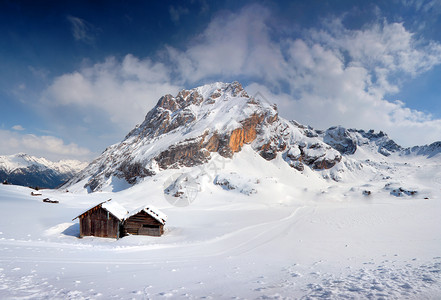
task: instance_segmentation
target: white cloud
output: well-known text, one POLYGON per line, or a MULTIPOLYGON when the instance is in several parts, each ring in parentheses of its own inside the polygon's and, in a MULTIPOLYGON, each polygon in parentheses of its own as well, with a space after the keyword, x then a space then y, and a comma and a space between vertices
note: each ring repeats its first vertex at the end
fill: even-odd
POLYGON ((108 58, 103 62, 56 78, 45 94, 45 101, 56 106, 72 106, 84 109, 96 108, 108 114, 112 122, 129 131, 133 125, 140 122, 148 109, 154 105, 159 97, 167 93, 174 94, 182 86, 189 88, 202 82, 244 79, 249 83, 250 94, 259 90, 269 99, 278 103, 282 116, 321 128, 337 125, 366 129, 384 130, 404 145, 422 144, 436 141, 441 135, 441 121, 433 119, 431 115, 406 107, 405 102, 395 101, 390 95, 399 91, 402 84, 441 63, 441 44, 420 40, 400 23, 371 24, 358 30, 349 30, 337 19, 327 23, 323 30, 307 29, 302 36, 295 36, 288 30, 273 25, 273 16, 270 10, 259 5, 250 5, 237 12, 223 12, 213 19, 204 31, 189 41, 185 50, 165 46, 156 60, 149 58, 140 59, 129 54, 121 62, 114 58, 108 58))
POLYGON ((372 128, 386 131, 404 145, 409 145, 433 142, 441 136, 441 120, 432 120, 431 116, 409 108, 401 101, 386 101, 390 94, 398 92, 402 81, 418 75, 441 63, 441 46, 435 43, 421 44, 399 23, 375 25, 363 30, 347 30, 339 23, 335 26, 330 26, 330 32, 310 30, 311 40, 293 42, 290 47, 288 62, 295 71, 289 73, 290 81, 299 95, 298 100, 289 104, 293 112, 291 116, 311 125, 325 128, 333 124, 366 129, 372 128))
POLYGON ((120 125, 125 131, 129 131, 134 125, 141 122, 146 113, 157 101, 164 94, 178 92, 178 86, 171 84, 170 71, 161 63, 156 63, 149 59, 141 60, 129 54, 121 62, 112 57, 106 59, 105 61, 69 74, 65 74, 55 79, 44 95, 43 102, 49 106, 70 106, 79 107, 84 110, 89 110, 93 108, 98 108, 100 113, 106 113, 112 123, 120 125))
POLYGON ((338 19, 328 23, 326 30, 307 30, 302 38, 283 37, 276 40, 272 34, 273 29, 269 21, 271 16, 269 10, 257 5, 251 5, 237 13, 230 13, 214 19, 203 33, 190 43, 187 49, 182 51, 168 47, 169 54, 178 69, 178 73, 190 83, 202 81, 207 78, 247 78, 254 93, 259 90, 278 102, 282 115, 321 128, 339 124, 349 127, 384 130, 405 145, 419 144, 433 142, 441 136, 441 122, 422 112, 410 109, 402 102, 387 101, 391 94, 398 92, 403 81, 411 79, 441 63, 441 44, 419 40, 400 23, 390 23, 374 24, 361 30, 347 30, 338 19), (421 131, 431 133, 422 135, 421 131))
POLYGON ((212 20, 205 30, 193 40, 189 42, 187 49, 183 51, 170 47, 166 48, 172 65, 176 70, 181 79, 191 84, 192 83, 213 78, 237 77, 242 75, 250 77, 263 77, 268 80, 273 80, 281 70, 280 63, 284 64, 282 55, 279 46, 271 41, 268 25, 266 23, 271 13, 265 8, 259 5, 251 5, 236 13, 222 14, 212 20))
POLYGON ((416 11, 431 12, 437 15, 441 14, 441 3, 437 0, 402 0, 403 5, 408 6, 416 10, 416 11))
POLYGON ((20 125, 14 125, 12 128, 12 129, 18 131, 22 131, 26 129, 24 128, 20 125))
POLYGON ((329 31, 318 31, 314 30, 310 31, 314 42, 322 43, 340 52, 346 51, 351 59, 351 64, 360 65, 369 69, 373 69, 377 68, 388 71, 389 73, 398 72, 403 72, 412 76, 417 75, 430 69, 435 65, 440 64, 441 45, 435 43, 421 44, 422 42, 414 38, 412 33, 407 31, 402 23, 393 23, 375 24, 363 30, 349 30, 344 28, 339 19, 335 19, 333 23, 329 24, 329 31))
POLYGON ((62 139, 52 136, 38 136, 31 134, 23 134, 6 130, 0 130, 0 140, 3 140, 0 144, 0 153, 6 155, 15 154, 21 152, 36 156, 41 156, 53 160, 59 160, 67 157, 84 161, 90 159, 92 154, 88 149, 81 147, 74 143, 66 144, 62 139))
POLYGON ((86 43, 91 44, 95 41, 95 37, 97 32, 96 28, 91 24, 83 19, 77 17, 71 16, 67 16, 67 20, 71 23, 71 28, 73 36, 77 41, 82 41, 86 43))

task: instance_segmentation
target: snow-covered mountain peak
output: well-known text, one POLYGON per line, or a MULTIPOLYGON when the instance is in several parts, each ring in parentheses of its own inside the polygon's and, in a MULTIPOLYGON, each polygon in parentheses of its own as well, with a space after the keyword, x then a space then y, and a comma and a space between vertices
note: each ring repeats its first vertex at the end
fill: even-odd
POLYGON ((25 153, 19 153, 17 154, 0 156, 0 169, 9 171, 13 171, 19 168, 25 168, 31 166, 31 165, 40 168, 48 168, 55 169, 61 172, 72 172, 70 173, 79 172, 87 166, 87 163, 75 160, 61 160, 57 162, 52 162, 45 158, 32 156, 25 153))
POLYGON ((180 91, 175 97, 169 94, 161 97, 155 107, 147 114, 143 123, 130 132, 126 139, 140 134, 144 137, 150 138, 159 136, 166 133, 171 132, 179 127, 186 127, 188 132, 192 131, 198 134, 207 128, 218 130, 228 130, 233 127, 237 127, 238 122, 242 121, 254 114, 259 112, 263 114, 277 116, 277 110, 269 104, 249 96, 238 82, 228 83, 217 82, 192 89, 180 91))
POLYGON ((53 162, 41 157, 37 157, 22 153, 12 155, 0 156, 0 179, 19 185, 47 187, 52 188, 57 186, 71 177, 86 167, 87 163, 74 160, 62 160, 57 162, 53 162))
POLYGON ((211 158, 211 153, 217 153, 226 158, 230 158, 246 144, 250 144, 254 150, 267 160, 271 160, 277 157, 278 153, 284 157, 289 165, 301 171, 304 164, 309 165, 314 168, 330 168, 341 159, 341 155, 315 136, 306 136, 300 127, 279 117, 276 106, 256 97, 250 97, 238 82, 226 83, 217 82, 192 89, 180 91, 176 96, 166 95, 160 98, 155 107, 147 113, 144 121, 129 133, 121 143, 110 147, 77 178, 68 184, 73 184, 88 178, 86 185, 92 191, 98 190, 112 181, 112 177, 123 178, 132 185, 140 178, 153 175, 165 169, 196 166, 207 163, 211 158))
POLYGON ((205 99, 209 99, 207 98, 215 99, 221 96, 228 96, 232 98, 235 97, 243 97, 250 98, 240 83, 235 81, 230 83, 219 82, 208 84, 192 89, 196 91, 205 99))
POLYGON ((202 110, 205 106, 226 101, 240 101, 241 98, 249 99, 250 97, 243 88, 241 84, 237 82, 227 83, 218 82, 205 85, 189 90, 181 90, 175 97, 169 94, 160 98, 156 106, 156 107, 172 111, 172 113, 190 106, 199 106, 202 110))
POLYGON ((350 177, 342 176, 342 172, 350 173, 363 168, 363 162, 374 160, 380 162, 389 156, 400 156, 412 153, 427 153, 433 156, 440 152, 438 145, 427 146, 420 148, 404 149, 382 132, 347 129, 341 126, 332 127, 324 131, 305 126, 293 121, 288 121, 279 116, 276 106, 255 97, 250 97, 238 82, 226 83, 217 82, 188 90, 182 90, 175 96, 169 94, 160 98, 157 103, 147 114, 143 122, 132 130, 121 143, 110 146, 78 176, 72 179, 66 186, 78 184, 90 191, 106 189, 113 190, 112 186, 128 187, 147 177, 155 176, 169 169, 191 168, 208 164, 213 157, 221 156, 227 160, 231 159, 247 145, 259 156, 267 161, 282 161, 297 172, 319 171, 322 177, 337 180, 350 177))

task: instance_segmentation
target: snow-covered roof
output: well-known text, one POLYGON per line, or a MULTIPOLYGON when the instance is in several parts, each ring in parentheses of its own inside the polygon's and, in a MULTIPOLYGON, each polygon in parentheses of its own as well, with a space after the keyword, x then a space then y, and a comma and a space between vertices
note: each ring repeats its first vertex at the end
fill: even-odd
POLYGON ((74 219, 78 218, 79 217, 88 211, 98 206, 100 206, 106 210, 114 216, 121 221, 125 218, 128 213, 128 211, 121 205, 117 202, 111 199, 108 200, 100 203, 99 203, 88 209, 83 212, 75 218, 74 219))
POLYGON ((147 205, 149 206, 143 206, 136 209, 130 212, 125 218, 126 219, 130 218, 130 217, 135 215, 142 211, 146 212, 148 214, 159 222, 164 225, 167 219, 167 215, 166 215, 155 207, 151 205, 147 205))
POLYGON ((106 209, 108 212, 112 214, 119 219, 122 220, 124 219, 128 212, 126 209, 117 202, 110 199, 102 204, 102 208, 106 209))

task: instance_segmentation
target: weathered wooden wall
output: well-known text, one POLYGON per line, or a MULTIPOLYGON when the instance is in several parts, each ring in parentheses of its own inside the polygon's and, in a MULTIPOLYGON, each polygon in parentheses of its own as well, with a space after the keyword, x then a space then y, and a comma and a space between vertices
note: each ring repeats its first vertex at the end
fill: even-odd
POLYGON ((120 221, 111 214, 101 207, 95 207, 79 217, 80 221, 80 237, 89 236, 103 237, 116 238, 120 238, 120 221))
POLYGON ((137 214, 127 219, 124 223, 124 230, 125 234, 139 235, 160 236, 164 233, 163 224, 162 224, 145 212, 142 211, 137 214))

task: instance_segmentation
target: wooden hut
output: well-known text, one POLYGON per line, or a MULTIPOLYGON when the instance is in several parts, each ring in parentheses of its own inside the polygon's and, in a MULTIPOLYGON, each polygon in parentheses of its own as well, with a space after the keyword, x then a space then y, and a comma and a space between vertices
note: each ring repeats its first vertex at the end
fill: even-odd
POLYGON ((89 209, 72 220, 74 220, 78 217, 80 226, 80 238, 86 236, 90 236, 114 238, 119 238, 123 236, 123 222, 128 212, 126 209, 116 202, 111 200, 111 199, 100 203, 89 209))
POLYGON ((161 236, 164 232, 164 226, 167 219, 167 216, 154 207, 150 205, 141 207, 129 213, 126 217, 123 225, 125 234, 141 235, 156 236, 161 236))

